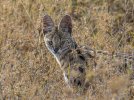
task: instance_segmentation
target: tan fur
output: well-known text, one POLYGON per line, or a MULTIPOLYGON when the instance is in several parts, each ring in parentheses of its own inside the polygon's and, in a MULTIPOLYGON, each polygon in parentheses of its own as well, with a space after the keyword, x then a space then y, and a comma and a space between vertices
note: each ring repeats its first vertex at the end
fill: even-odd
POLYGON ((63 71, 66 82, 72 87, 73 87, 77 90, 78 88, 82 88, 82 92, 85 87, 85 85, 88 86, 85 79, 86 77, 86 71, 90 66, 93 67, 94 65, 94 57, 93 52, 95 52, 91 50, 87 50, 83 47, 78 46, 72 37, 72 33, 71 35, 72 30, 72 26, 71 17, 68 15, 64 16, 59 25, 59 27, 54 26, 54 24, 50 16, 46 15, 45 14, 43 21, 44 28, 43 30, 45 37, 44 36, 45 43, 50 52, 52 53, 57 60, 57 61, 61 67, 61 68, 63 71), (87 62, 90 58, 90 65, 88 64, 87 66, 87 62))
MULTIPOLYGON (((91 75, 88 73, 92 73, 92 70, 96 68, 100 68, 101 67, 101 63, 98 63, 97 65, 97 60, 102 59, 103 56, 100 55, 104 55, 104 57, 106 57, 108 56, 112 63, 113 56, 114 57, 115 57, 118 63, 119 61, 121 66, 125 63, 126 59, 125 61, 126 56, 128 59, 129 61, 133 61, 134 60, 132 56, 127 57, 127 56, 128 55, 125 55, 117 53, 111 54, 105 51, 101 51, 101 50, 96 51, 86 47, 82 46, 78 46, 74 39, 72 37, 72 25, 71 18, 69 15, 65 15, 62 19, 59 25, 60 26, 55 26, 50 16, 46 15, 45 15, 43 19, 43 25, 44 39, 46 46, 51 53, 53 54, 60 66, 63 72, 64 77, 66 82, 78 92, 85 91, 89 86, 91 79, 91 75), (124 58, 123 60, 122 58, 123 56, 124 58), (118 61, 117 59, 118 57, 118 61)), ((114 64, 110 64, 113 65, 109 68, 113 68, 114 64)), ((106 63, 104 62, 103 62, 104 64, 106 63)))

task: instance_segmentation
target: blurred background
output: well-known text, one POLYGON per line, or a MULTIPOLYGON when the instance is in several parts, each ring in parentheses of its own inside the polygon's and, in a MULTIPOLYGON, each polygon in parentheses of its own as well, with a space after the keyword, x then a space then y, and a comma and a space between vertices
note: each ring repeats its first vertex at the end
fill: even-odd
MULTIPOLYGON (((73 96, 73 94, 67 90, 67 86, 64 82, 63 76, 59 66, 54 58, 48 51, 45 46, 43 39, 42 26, 42 19, 45 14, 47 14, 51 16, 56 25, 58 25, 61 19, 65 14, 69 14, 72 18, 73 24, 73 32, 72 34, 78 44, 85 45, 97 50, 104 50, 110 52, 124 52, 129 53, 133 51, 134 47, 134 0, 0 0, 0 100, 62 100, 66 100, 67 97, 70 96, 70 100, 73 96)), ((96 100, 101 100, 100 94, 97 99, 97 97, 93 98, 96 100)), ((109 97, 109 94, 105 95, 105 99, 109 97)), ((125 88, 124 92, 129 91, 125 88)), ((90 96, 88 95, 85 97, 90 98, 90 96)), ((78 99, 82 100, 82 96, 78 99)), ((118 87, 118 85, 116 85, 113 86, 118 87)), ((114 92, 112 96, 114 96, 114 92)))

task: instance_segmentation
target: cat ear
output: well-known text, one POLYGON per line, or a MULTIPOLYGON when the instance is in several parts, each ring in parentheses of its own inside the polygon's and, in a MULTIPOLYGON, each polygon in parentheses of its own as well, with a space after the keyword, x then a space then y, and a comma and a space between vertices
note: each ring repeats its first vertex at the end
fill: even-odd
POLYGON ((65 15, 62 19, 59 25, 59 29, 64 32, 70 33, 71 35, 72 31, 72 21, 70 16, 69 15, 65 15))
POLYGON ((52 31, 52 30, 54 26, 54 22, 53 22, 51 17, 49 15, 45 15, 43 18, 43 33, 45 34, 52 31))

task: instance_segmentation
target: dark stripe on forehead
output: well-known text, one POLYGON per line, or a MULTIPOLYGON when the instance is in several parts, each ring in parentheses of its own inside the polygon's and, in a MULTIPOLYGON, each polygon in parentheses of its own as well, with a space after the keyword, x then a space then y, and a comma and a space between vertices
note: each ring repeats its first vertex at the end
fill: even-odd
POLYGON ((57 34, 58 32, 58 27, 56 26, 54 30, 52 36, 52 38, 53 40, 54 36, 59 35, 57 34))
POLYGON ((58 31, 58 26, 55 26, 55 31, 59 32, 58 31))

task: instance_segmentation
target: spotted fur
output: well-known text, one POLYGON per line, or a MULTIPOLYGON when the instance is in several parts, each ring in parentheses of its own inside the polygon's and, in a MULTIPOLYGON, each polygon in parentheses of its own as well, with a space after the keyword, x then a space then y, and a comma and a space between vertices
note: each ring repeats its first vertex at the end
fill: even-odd
MULTIPOLYGON (((134 58, 133 55, 131 56, 123 54, 117 53, 111 54, 106 51, 98 50, 94 50, 90 48, 88 48, 84 46, 79 46, 75 41, 72 36, 72 23, 71 18, 69 15, 65 15, 62 19, 59 25, 60 26, 55 26, 50 16, 46 15, 45 15, 43 19, 43 27, 44 39, 46 46, 51 53, 53 54, 60 66, 63 72, 63 75, 66 82, 70 86, 74 88, 78 91, 83 90, 81 91, 85 91, 89 86, 89 81, 87 78, 87 74, 89 74, 89 71, 87 70, 91 70, 94 68, 100 68, 98 67, 102 64, 97 62, 98 59, 102 59, 102 56, 100 55, 108 56, 111 62, 111 66, 108 68, 114 68, 112 67, 116 65, 113 65, 112 62, 114 56, 118 62, 121 63, 121 67, 115 67, 122 70, 124 63, 126 63, 126 61, 134 62, 134 58), (126 59, 127 57, 127 61, 126 59)), ((118 71, 118 70, 119 69, 115 70, 118 71)), ((127 66, 129 65, 128 63, 127 66)), ((103 66, 105 66, 104 64, 103 66)))
POLYGON ((93 57, 92 52, 94 51, 90 50, 87 51, 87 50, 77 45, 77 44, 73 38, 72 37, 72 23, 71 18, 69 15, 65 15, 62 19, 59 25, 60 26, 55 26, 53 21, 52 20, 50 16, 46 15, 45 15, 43 19, 43 27, 44 39, 46 46, 51 53, 53 54, 60 66, 63 72, 64 77, 66 82, 72 87, 77 88, 82 88, 86 85, 87 85, 85 78, 86 76, 86 71, 89 65, 87 67, 87 61, 88 59, 92 59, 90 64, 91 64, 92 67, 94 64, 93 60, 94 56, 93 57))

